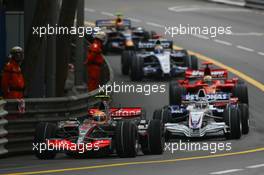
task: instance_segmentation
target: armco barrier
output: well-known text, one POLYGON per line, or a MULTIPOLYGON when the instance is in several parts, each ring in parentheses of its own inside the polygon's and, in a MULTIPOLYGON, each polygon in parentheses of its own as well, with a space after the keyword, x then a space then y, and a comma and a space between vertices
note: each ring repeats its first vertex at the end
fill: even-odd
POLYGON ((6 148, 5 150, 5 147, 4 147, 7 142, 7 139, 5 137, 7 134, 7 129, 6 131, 4 127, 7 123, 7 121, 4 117, 7 115, 7 111, 4 110, 4 106, 6 102, 4 100, 0 100, 0 156, 6 154, 8 152, 6 148))
MULTIPOLYGON (((78 95, 74 96, 54 98, 28 98, 23 101, 13 100, 7 100, 7 102, 4 109, 8 111, 8 115, 5 117, 1 116, 6 114, 1 111, 0 130, 0 157, 11 155, 23 154, 32 152, 32 142, 33 140, 35 127, 37 123, 42 121, 47 122, 55 122, 60 120, 64 120, 68 119, 72 117, 78 117, 86 115, 88 107, 96 106, 100 101, 93 97, 98 94, 100 90, 96 90, 91 92, 78 95)), ((113 84, 113 72, 110 66, 106 60, 106 67, 103 72, 104 77, 101 78, 103 82, 107 79, 108 80, 106 84, 113 84), (109 76, 106 79, 105 76, 109 76)), ((2 101, 1 104, 2 107, 2 101)))
POLYGON ((246 0, 246 5, 245 6, 247 7, 259 9, 264 9, 264 0, 246 0))

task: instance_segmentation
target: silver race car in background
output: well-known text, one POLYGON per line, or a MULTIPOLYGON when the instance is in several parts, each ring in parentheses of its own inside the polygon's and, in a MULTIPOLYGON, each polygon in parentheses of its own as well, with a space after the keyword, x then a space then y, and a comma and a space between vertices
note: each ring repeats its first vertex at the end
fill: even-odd
POLYGON ((189 55, 186 50, 173 50, 173 41, 168 40, 164 39, 151 39, 145 42, 142 41, 138 43, 136 51, 121 57, 122 73, 126 75, 130 73, 130 77, 132 81, 138 81, 142 80, 144 76, 173 77, 178 76, 185 73, 188 68, 195 70, 199 69, 198 68, 198 61, 197 57, 193 55, 189 55))

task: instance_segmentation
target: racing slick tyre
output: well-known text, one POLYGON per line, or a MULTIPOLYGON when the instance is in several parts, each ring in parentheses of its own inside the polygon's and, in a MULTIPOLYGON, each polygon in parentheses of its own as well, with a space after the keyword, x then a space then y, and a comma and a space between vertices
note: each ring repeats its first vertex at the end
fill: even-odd
POLYGON ((233 96, 238 98, 238 99, 240 103, 244 103, 248 105, 248 92, 247 85, 245 84, 240 83, 236 85, 233 89, 233 96))
POLYGON ((44 122, 40 123, 36 126, 34 141, 34 144, 37 145, 37 143, 40 147, 40 144, 45 144, 46 149, 41 151, 39 150, 34 150, 35 154, 36 157, 40 159, 54 159, 56 155, 56 151, 54 151, 48 150, 46 142, 46 139, 54 138, 56 135, 57 126, 55 124, 47 123, 42 123, 44 122))
POLYGON ((226 133, 226 138, 229 139, 238 139, 240 138, 242 134, 242 130, 241 121, 239 113, 239 108, 237 107, 233 107, 228 105, 226 109, 224 111, 224 120, 227 126, 229 126, 229 133, 226 133))
POLYGON ((135 124, 131 121, 127 120, 125 120, 117 123, 115 136, 116 135, 115 139, 116 145, 116 151, 118 156, 122 158, 130 157, 134 157, 137 155, 138 149, 138 137, 137 128, 135 124))
POLYGON ((169 104, 172 105, 181 105, 182 103, 182 95, 185 95, 186 93, 186 88, 181 86, 177 84, 170 83, 169 90, 169 104))
POLYGON ((143 76, 143 59, 140 58, 135 55, 133 55, 131 62, 131 66, 130 77, 132 81, 138 81, 142 80, 143 76))
POLYGON ((194 55, 189 56, 191 57, 191 64, 190 68, 194 70, 198 70, 198 58, 194 55))
POLYGON ((246 104, 239 104, 240 114, 241 121, 242 127, 242 134, 248 134, 249 132, 249 112, 248 105, 246 104))
POLYGON ((170 112, 168 108, 169 107, 163 107, 165 108, 155 110, 153 114, 153 119, 156 120, 154 119, 159 120, 161 120, 164 125, 165 123, 169 122, 170 118, 170 112))
POLYGON ((128 75, 129 73, 129 72, 130 66, 129 68, 131 61, 131 57, 133 57, 134 53, 134 51, 130 50, 125 50, 122 52, 121 59, 121 70, 123 75, 128 75))
POLYGON ((245 84, 245 82, 243 80, 239 79, 237 81, 238 84, 245 84))
POLYGON ((153 154, 162 154, 163 152, 165 141, 164 137, 163 128, 164 127, 161 121, 159 120, 151 120, 148 127, 149 143, 150 153, 153 154))
POLYGON ((189 68, 193 70, 197 70, 198 68, 198 58, 194 55, 187 55, 183 58, 184 66, 189 68))

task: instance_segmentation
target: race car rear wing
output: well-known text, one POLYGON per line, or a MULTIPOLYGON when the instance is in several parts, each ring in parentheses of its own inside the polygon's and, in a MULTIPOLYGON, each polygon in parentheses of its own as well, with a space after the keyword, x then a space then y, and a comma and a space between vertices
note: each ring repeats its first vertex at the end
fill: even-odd
POLYGON ((172 49, 173 47, 173 42, 172 40, 158 39, 151 39, 147 41, 140 41, 137 46, 139 50, 140 49, 146 49, 151 50, 155 48, 157 41, 159 41, 161 46, 165 49, 172 49))
MULTIPOLYGON (((114 27, 115 25, 115 20, 113 19, 99 19, 101 20, 96 20, 95 24, 96 24, 97 27, 114 27)), ((127 19, 123 19, 123 26, 128 27, 130 28, 131 26, 131 20, 127 19)))
POLYGON ((211 75, 213 79, 226 79, 228 78, 228 74, 226 70, 220 69, 212 69, 210 70, 210 74, 206 73, 205 69, 195 70, 194 70, 189 69, 185 71, 185 77, 186 79, 190 79, 194 78, 199 79, 200 77, 200 79, 207 75, 211 75))

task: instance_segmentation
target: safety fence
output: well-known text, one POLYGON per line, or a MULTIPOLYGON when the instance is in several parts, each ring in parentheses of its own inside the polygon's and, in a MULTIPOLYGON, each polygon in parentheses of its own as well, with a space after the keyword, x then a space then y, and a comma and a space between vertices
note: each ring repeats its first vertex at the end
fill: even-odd
MULTIPOLYGON (((100 100, 94 97, 99 93, 99 89, 90 92, 68 97, 48 98, 26 98, 23 100, 7 100, 6 103, 1 100, 0 107, 0 157, 3 157, 11 155, 23 154, 32 152, 32 143, 34 136, 35 127, 37 123, 42 122, 54 122, 71 118, 81 117, 86 115, 88 108, 98 105, 100 102, 100 100), (7 111, 5 113, 4 109, 7 111)), ((101 82, 104 84, 113 84, 113 72, 109 64, 106 59, 105 67, 102 72, 101 82)))
POLYGON ((246 5, 245 6, 247 7, 260 9, 264 9, 264 0, 246 0, 246 5))

